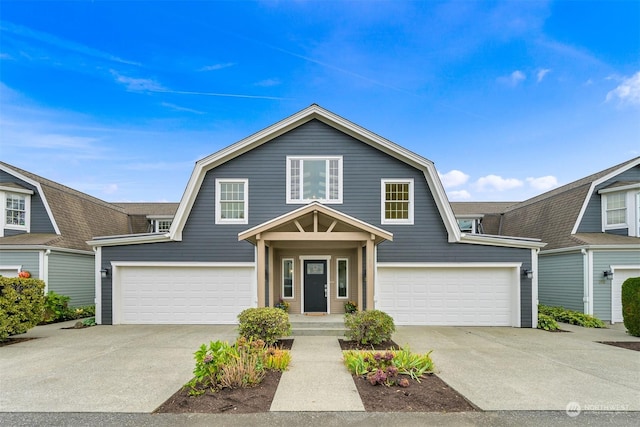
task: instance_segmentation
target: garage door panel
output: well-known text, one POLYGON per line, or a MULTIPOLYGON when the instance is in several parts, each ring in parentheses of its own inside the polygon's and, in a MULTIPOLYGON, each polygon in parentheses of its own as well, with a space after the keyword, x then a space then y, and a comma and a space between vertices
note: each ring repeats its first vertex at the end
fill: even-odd
POLYGON ((237 323, 237 314, 244 309, 252 306, 255 276, 253 267, 151 267, 127 266, 119 267, 120 301, 114 301, 114 307, 120 307, 120 323, 171 324, 230 324, 237 323))
POLYGON ((445 267, 379 267, 377 282, 377 307, 393 316, 397 324, 465 325, 492 326, 510 326, 512 322, 517 283, 513 283, 514 279, 514 267, 453 268, 445 267))

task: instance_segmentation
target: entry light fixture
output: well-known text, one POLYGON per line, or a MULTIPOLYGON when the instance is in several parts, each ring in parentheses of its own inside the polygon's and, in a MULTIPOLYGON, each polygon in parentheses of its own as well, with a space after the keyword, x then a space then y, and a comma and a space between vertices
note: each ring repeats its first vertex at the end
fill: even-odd
POLYGON ((109 268, 104 268, 100 270, 101 276, 101 278, 107 278, 109 276, 110 270, 109 268))
POLYGON ((614 274, 612 270, 605 270, 603 273, 604 278, 607 280, 613 280, 613 278, 614 274))
POLYGON ((529 279, 532 279, 533 277, 533 271, 530 269, 525 268, 525 269, 522 270, 522 275, 529 279))

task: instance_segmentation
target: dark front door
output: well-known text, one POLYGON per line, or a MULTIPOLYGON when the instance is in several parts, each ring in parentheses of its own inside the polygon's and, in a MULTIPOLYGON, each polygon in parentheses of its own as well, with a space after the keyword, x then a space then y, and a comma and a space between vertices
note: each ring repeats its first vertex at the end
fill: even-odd
POLYGON ((327 260, 304 260, 304 312, 327 312, 327 260))

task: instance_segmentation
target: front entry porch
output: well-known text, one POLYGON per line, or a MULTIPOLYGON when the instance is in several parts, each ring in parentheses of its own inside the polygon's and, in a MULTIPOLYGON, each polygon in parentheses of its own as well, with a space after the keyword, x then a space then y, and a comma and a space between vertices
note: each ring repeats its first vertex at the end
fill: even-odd
POLYGON ((355 301, 360 309, 374 309, 375 263, 375 246, 386 240, 392 240, 392 234, 319 203, 314 202, 275 219, 266 222, 239 234, 239 240, 246 240, 256 245, 257 287, 257 303, 258 307, 273 306, 281 301, 289 303, 289 312, 293 314, 311 313, 334 314, 344 313, 344 304, 348 301, 355 301))

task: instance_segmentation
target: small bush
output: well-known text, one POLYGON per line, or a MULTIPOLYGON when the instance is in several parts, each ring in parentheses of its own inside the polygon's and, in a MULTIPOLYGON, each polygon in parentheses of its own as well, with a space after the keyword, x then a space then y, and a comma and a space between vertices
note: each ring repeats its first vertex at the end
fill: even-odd
POLYGON ((238 315, 239 323, 239 335, 249 340, 261 339, 269 345, 274 344, 280 337, 289 335, 291 327, 288 314, 284 311, 277 308, 264 307, 262 308, 250 308, 243 311, 238 315))
POLYGON ((350 313, 348 314, 355 313, 357 310, 357 303, 353 301, 349 301, 344 304, 345 313, 350 313))
POLYGON ((560 307, 552 307, 543 305, 539 305, 538 309, 540 314, 541 313, 551 317, 556 321, 591 328, 606 328, 606 325, 599 319, 593 316, 560 307))
POLYGON ((46 323, 50 323, 68 320, 72 320, 72 310, 67 306, 71 298, 68 296, 58 294, 53 291, 49 291, 45 297, 45 305, 44 316, 42 320, 46 323))
POLYGON ((389 315, 382 311, 378 310, 368 310, 345 315, 345 325, 347 329, 346 335, 350 340, 354 340, 363 345, 376 345, 391 340, 392 333, 396 331, 393 319, 389 315))
POLYGON ((260 383, 264 377, 265 370, 272 369, 285 370, 290 360, 290 355, 289 351, 266 346, 263 340, 248 340, 242 337, 232 345, 222 341, 210 342, 208 346, 204 344, 194 353, 196 364, 193 372, 195 377, 185 385, 189 390, 189 394, 193 396, 203 394, 208 390, 215 392, 223 388, 251 387, 260 383))
POLYGON ((623 317, 624 324, 630 335, 640 337, 640 277, 626 279, 622 286, 622 290, 621 294, 623 317))
POLYGON ((559 330, 559 327, 555 319, 550 316, 545 314, 539 313, 538 316, 538 323, 537 327, 538 329, 542 329, 548 331, 555 331, 559 330))
POLYGON ((41 280, 29 278, 12 278, 0 277, 0 341, 4 340, 9 336, 23 333, 35 326, 41 321, 44 307, 44 291, 45 283, 41 280))

